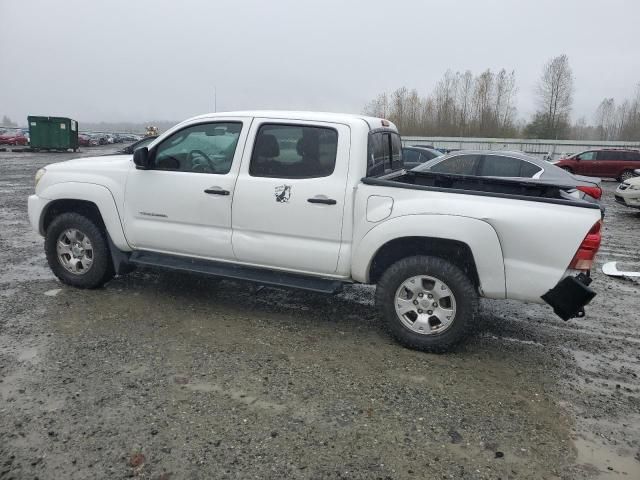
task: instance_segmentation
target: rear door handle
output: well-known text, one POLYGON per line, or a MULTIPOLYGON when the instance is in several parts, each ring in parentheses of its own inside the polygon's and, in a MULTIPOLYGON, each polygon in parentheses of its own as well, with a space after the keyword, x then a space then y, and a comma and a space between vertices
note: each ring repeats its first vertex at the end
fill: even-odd
POLYGON ((209 194, 222 195, 226 196, 230 194, 229 190, 225 190, 220 187, 216 186, 212 187, 211 187, 204 190, 205 193, 209 194))
POLYGON ((333 205, 337 204, 336 200, 322 196, 318 196, 310 198, 307 200, 310 204, 311 203, 333 205))

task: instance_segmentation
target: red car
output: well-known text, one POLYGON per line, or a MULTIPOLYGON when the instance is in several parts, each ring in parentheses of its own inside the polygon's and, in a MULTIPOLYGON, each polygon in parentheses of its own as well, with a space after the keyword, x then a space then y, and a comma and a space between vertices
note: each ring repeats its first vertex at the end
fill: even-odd
POLYGON ((78 136, 78 142, 80 146, 90 146, 91 144, 91 139, 88 135, 80 134, 78 136))
POLYGON ((561 159, 553 163, 557 166, 575 174, 597 177, 602 177, 615 178, 620 181, 624 181, 634 176, 633 171, 640 168, 640 150, 626 149, 600 149, 596 150, 590 150, 561 159))
POLYGON ((15 145, 28 145, 28 139, 26 135, 20 130, 14 130, 12 131, 10 130, 0 134, 0 144, 15 145))

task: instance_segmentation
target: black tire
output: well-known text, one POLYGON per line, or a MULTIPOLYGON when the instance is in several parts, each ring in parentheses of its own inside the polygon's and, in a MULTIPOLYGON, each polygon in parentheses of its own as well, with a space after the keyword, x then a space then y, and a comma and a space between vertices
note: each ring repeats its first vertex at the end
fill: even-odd
POLYGON ((627 170, 623 171, 618 179, 618 181, 622 182, 629 179, 634 177, 635 176, 633 172, 633 170, 627 170))
POLYGON ((45 252, 50 267, 54 274, 64 283, 75 287, 88 289, 99 288, 114 277, 114 269, 105 234, 99 226, 92 220, 78 213, 64 213, 56 216, 47 229, 45 240, 45 252), (58 258, 56 244, 61 234, 68 229, 75 229, 87 236, 93 248, 92 264, 84 273, 75 274, 66 269, 58 258))
POLYGON ((402 344, 410 348, 429 352, 440 353, 448 351, 472 332, 475 326, 475 319, 478 309, 478 296, 473 284, 460 268, 440 258, 427 256, 414 256, 402 259, 390 266, 382 275, 377 285, 376 292, 376 305, 388 332, 402 344), (403 324, 395 310, 395 296, 402 283, 411 278, 419 275, 427 275, 435 278, 445 283, 454 295, 456 304, 456 312, 453 322, 441 333, 422 334, 413 331, 403 324))

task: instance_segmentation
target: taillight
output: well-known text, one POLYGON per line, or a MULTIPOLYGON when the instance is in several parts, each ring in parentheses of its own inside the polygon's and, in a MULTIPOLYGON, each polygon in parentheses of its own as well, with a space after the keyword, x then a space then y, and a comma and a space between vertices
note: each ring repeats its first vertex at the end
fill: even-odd
POLYGON ((601 236, 602 220, 599 220, 589 231, 582 242, 572 260, 569 266, 570 269, 581 270, 590 270, 592 266, 595 256, 601 244, 601 236))
POLYGON ((577 186, 577 190, 581 191, 586 194, 596 199, 600 199, 602 195, 602 189, 598 186, 577 186))

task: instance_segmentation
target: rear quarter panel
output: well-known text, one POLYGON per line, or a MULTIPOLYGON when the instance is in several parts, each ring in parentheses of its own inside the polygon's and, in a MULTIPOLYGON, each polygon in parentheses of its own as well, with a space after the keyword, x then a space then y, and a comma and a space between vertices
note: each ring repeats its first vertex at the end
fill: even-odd
POLYGON ((354 218, 354 245, 352 273, 357 281, 368 281, 368 270, 372 257, 380 246, 394 238, 417 235, 455 239, 464 242, 471 248, 478 271, 483 293, 488 298, 508 298, 542 303, 541 297, 563 277, 572 258, 589 229, 600 219, 600 210, 564 205, 477 195, 407 189, 360 184, 357 188, 354 218), (388 217, 377 222, 368 221, 366 213, 367 198, 372 195, 388 196, 393 199, 393 206, 388 217))

